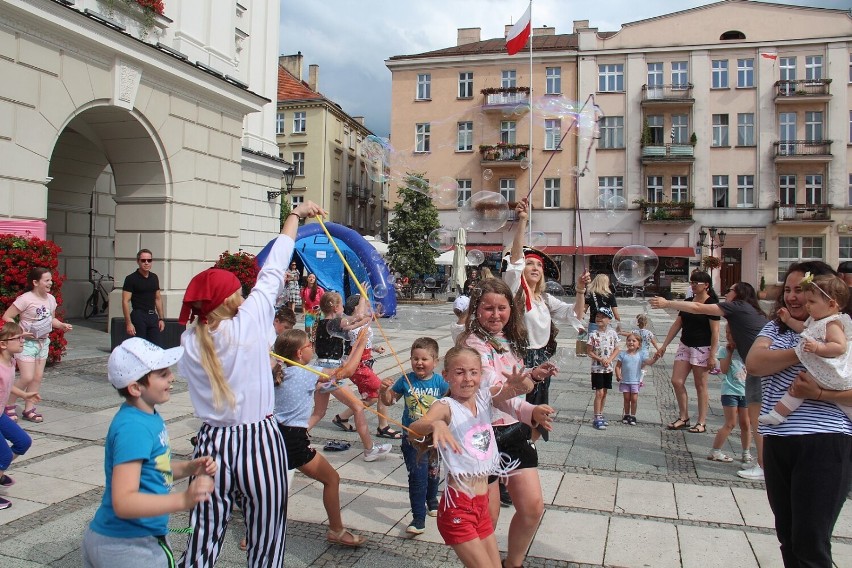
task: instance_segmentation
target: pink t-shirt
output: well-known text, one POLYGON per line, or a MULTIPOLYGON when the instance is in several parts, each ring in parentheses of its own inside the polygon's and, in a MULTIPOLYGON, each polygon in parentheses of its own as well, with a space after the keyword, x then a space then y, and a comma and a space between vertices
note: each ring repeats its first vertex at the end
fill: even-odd
POLYGON ((7 365, 0 360, 0 400, 4 406, 10 395, 15 377, 15 360, 14 357, 11 361, 11 365, 7 365))
POLYGON ((43 338, 48 336, 52 329, 52 322, 57 305, 54 295, 48 294, 46 298, 42 298, 31 291, 20 295, 14 300, 13 305, 21 312, 20 321, 21 325, 25 331, 31 332, 37 338, 43 338))

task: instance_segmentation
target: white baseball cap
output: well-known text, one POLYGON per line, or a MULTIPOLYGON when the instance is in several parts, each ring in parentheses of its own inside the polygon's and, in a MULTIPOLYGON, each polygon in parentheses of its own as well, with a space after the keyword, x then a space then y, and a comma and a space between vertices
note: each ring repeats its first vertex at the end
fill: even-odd
POLYGON ((468 310, 470 302, 470 296, 462 295, 457 297, 453 305, 454 309, 460 312, 464 312, 468 310))
POLYGON ((124 388, 151 372, 157 370, 167 368, 175 364, 184 355, 184 348, 180 346, 165 350, 147 340, 137 337, 131 337, 120 344, 111 354, 108 361, 108 378, 112 385, 118 389, 124 388))

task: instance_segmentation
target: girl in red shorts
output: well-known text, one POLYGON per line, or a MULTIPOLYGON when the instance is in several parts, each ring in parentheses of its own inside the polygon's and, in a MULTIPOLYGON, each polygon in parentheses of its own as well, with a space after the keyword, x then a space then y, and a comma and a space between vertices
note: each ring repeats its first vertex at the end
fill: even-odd
POLYGON ((452 547, 464 566, 500 568, 501 562, 488 505, 488 475, 507 475, 518 463, 500 458, 491 424, 492 405, 534 427, 540 425, 550 431, 552 408, 546 405, 533 406, 517 396, 532 390, 533 384, 520 366, 505 374, 507 381, 501 385, 492 386, 490 381, 482 382, 482 365, 479 353, 469 347, 453 347, 445 356, 444 376, 451 388, 451 396, 437 401, 430 408, 425 417, 411 424, 410 428, 417 435, 432 434, 434 445, 438 450, 448 470, 447 489, 442 497, 438 512, 438 529, 447 544, 452 547))

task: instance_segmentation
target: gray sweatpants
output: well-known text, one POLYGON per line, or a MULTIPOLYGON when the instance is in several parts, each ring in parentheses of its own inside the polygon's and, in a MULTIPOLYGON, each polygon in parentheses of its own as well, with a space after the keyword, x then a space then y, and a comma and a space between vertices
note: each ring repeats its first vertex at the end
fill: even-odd
POLYGON ((116 538, 99 534, 87 527, 83 541, 82 552, 84 568, 113 568, 117 566, 124 568, 169 568, 174 567, 174 560, 170 550, 165 549, 157 537, 116 538))

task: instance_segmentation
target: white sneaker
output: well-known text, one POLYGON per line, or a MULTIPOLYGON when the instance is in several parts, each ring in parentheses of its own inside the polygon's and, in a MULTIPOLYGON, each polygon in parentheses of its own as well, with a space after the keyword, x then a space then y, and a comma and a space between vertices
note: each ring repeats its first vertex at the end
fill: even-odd
POLYGON ((364 450, 363 455, 364 461, 369 462, 375 461, 377 459, 390 453, 392 449, 392 444, 374 444, 370 450, 364 450))
POLYGON ((745 479, 757 481, 764 481, 764 471, 762 467, 755 463, 754 467, 744 469, 737 472, 738 476, 745 479))

